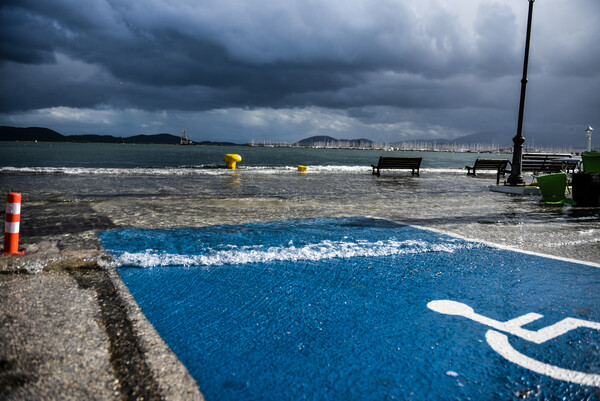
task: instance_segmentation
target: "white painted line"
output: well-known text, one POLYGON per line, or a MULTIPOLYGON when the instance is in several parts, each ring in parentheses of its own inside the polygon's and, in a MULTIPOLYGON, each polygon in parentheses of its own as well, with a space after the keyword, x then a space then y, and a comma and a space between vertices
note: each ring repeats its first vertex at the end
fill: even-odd
POLYGON ((478 243, 499 249, 507 250, 515 252, 557 260, 600 268, 600 263, 592 262, 552 255, 539 252, 525 250, 506 245, 499 244, 483 240, 470 238, 459 234, 434 228, 406 223, 400 220, 394 220, 380 217, 368 216, 364 216, 375 219, 392 221, 401 224, 423 230, 434 232, 470 242, 478 243))
MULTIPOLYGON (((600 268, 600 263, 586 261, 558 256, 520 249, 509 246, 466 237, 462 235, 429 227, 406 224, 413 227, 450 236, 456 238, 471 242, 480 243, 492 247, 511 251, 530 255, 543 257, 577 264, 588 265, 588 266, 600 268)), ((402 223, 399 220, 398 223, 402 223)))

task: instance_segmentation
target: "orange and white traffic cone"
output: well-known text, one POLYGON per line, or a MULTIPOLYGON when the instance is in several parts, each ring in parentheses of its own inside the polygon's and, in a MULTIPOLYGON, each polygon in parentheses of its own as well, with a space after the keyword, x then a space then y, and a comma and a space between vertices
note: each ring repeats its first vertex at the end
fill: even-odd
POLYGON ((22 255, 26 252, 19 252, 18 248, 19 242, 20 217, 21 203, 21 194, 12 192, 7 195, 5 223, 4 244, 4 254, 11 255, 22 255))

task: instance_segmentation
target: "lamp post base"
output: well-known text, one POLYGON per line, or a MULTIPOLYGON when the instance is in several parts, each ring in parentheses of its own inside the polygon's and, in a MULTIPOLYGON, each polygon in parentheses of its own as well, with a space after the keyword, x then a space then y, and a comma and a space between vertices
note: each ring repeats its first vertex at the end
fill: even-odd
POLYGON ((525 185, 525 181, 522 175, 520 175, 512 176, 512 175, 507 178, 506 182, 508 186, 523 186, 525 185))
POLYGON ((498 185, 492 185, 488 188, 493 192, 502 193, 514 195, 526 195, 524 196, 540 195, 540 191, 538 187, 524 186, 525 185, 520 186, 498 185))

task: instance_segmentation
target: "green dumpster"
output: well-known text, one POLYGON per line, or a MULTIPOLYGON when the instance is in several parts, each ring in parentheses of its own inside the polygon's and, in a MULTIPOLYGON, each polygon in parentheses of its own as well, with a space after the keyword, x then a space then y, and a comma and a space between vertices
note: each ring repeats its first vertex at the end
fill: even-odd
POLYGON ((567 182, 566 172, 561 172, 559 173, 543 175, 537 177, 538 186, 542 195, 542 200, 548 204, 556 204, 561 205, 565 203, 574 204, 574 202, 570 199, 566 198, 565 193, 567 182))
POLYGON ((584 173, 600 173, 600 152, 586 152, 588 151, 582 153, 582 160, 584 173))

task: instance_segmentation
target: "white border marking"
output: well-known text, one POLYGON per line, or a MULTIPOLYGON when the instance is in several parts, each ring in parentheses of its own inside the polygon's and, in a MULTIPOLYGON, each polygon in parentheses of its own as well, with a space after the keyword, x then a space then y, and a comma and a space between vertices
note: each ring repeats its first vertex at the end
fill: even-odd
POLYGON ((525 250, 513 247, 508 245, 504 245, 483 240, 470 238, 459 234, 430 227, 411 224, 398 220, 374 216, 361 216, 369 218, 389 221, 423 230, 434 232, 456 238, 471 242, 479 243, 485 245, 496 248, 515 252, 557 260, 600 268, 600 263, 593 262, 558 256, 539 252, 525 250))
POLYGON ((406 224, 413 227, 446 235, 467 241, 480 243, 486 245, 500 249, 541 257, 579 264, 600 268, 600 263, 598 263, 587 261, 564 257, 547 254, 539 252, 525 250, 506 245, 499 244, 483 240, 469 238, 462 235, 433 228, 415 225, 406 224))

